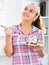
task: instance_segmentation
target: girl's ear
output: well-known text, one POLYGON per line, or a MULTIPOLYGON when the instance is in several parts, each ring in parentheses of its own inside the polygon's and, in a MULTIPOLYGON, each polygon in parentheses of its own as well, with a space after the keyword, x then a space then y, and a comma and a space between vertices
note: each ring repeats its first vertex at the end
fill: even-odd
POLYGON ((34 16, 33 21, 34 21, 38 18, 38 14, 37 16, 34 16))
POLYGON ((38 16, 38 13, 36 13, 36 16, 38 16))

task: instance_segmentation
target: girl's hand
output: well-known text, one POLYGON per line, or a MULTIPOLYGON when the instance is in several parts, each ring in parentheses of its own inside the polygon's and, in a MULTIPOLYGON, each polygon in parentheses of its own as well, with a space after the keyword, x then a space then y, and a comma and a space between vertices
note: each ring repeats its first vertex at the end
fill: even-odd
POLYGON ((44 57, 44 52, 41 48, 41 46, 36 46, 34 47, 35 49, 41 57, 44 57))
POLYGON ((2 25, 0 26, 4 28, 4 31, 6 35, 6 40, 5 38, 6 44, 5 46, 4 49, 6 56, 10 57, 13 53, 13 49, 12 42, 12 33, 11 29, 5 26, 2 25), (9 51, 9 49, 10 49, 10 50, 9 51))
POLYGON ((12 36, 12 32, 9 28, 2 25, 0 25, 0 26, 4 28, 4 33, 5 31, 6 36, 12 36))
POLYGON ((34 47, 37 51, 41 49, 41 46, 34 46, 34 47))
POLYGON ((7 37, 8 36, 12 36, 12 30, 10 28, 6 27, 5 26, 4 31, 7 37))

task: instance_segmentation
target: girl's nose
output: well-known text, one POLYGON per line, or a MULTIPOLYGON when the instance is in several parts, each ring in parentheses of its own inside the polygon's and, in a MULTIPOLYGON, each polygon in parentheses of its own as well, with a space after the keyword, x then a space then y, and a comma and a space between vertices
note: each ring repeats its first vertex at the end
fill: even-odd
POLYGON ((29 11, 27 10, 24 12, 27 14, 29 14, 29 11))

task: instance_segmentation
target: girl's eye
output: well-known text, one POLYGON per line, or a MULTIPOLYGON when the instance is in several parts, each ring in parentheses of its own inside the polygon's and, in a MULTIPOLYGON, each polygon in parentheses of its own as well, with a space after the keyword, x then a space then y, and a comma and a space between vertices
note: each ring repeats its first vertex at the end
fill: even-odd
POLYGON ((26 8, 23 10, 27 10, 27 6, 26 8))
POLYGON ((29 12, 33 13, 33 11, 31 9, 29 12))

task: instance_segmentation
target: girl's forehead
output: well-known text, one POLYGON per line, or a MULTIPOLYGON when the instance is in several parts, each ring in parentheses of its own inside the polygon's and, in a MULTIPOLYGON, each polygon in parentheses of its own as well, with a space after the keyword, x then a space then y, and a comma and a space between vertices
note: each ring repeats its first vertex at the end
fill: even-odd
POLYGON ((37 11, 38 6, 37 8, 37 6, 33 4, 30 4, 26 6, 28 9, 33 9, 31 10, 37 11))

